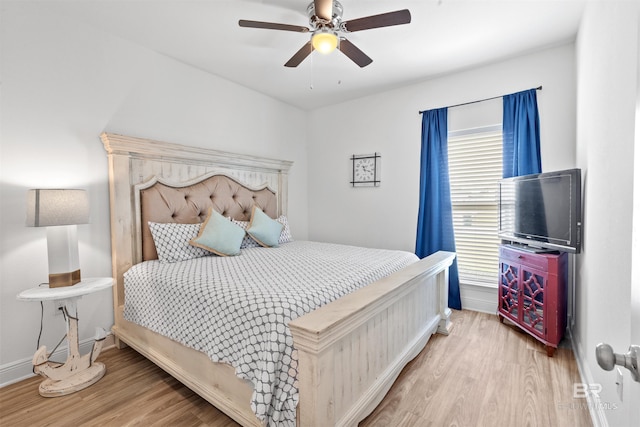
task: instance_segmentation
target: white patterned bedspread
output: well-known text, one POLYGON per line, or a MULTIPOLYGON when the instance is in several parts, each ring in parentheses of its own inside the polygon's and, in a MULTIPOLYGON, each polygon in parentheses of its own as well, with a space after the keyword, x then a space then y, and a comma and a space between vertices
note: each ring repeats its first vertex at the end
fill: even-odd
POLYGON ((208 355, 212 361, 228 363, 234 367, 238 376, 253 382, 254 388, 251 405, 258 418, 268 421, 268 425, 294 426, 298 396, 296 379, 297 371, 297 353, 294 349, 288 322, 418 260, 414 254, 400 251, 372 249, 315 242, 296 241, 283 244, 278 248, 243 248, 241 255, 232 257, 209 256, 170 264, 148 261, 133 266, 125 275, 125 319, 143 326, 208 355))

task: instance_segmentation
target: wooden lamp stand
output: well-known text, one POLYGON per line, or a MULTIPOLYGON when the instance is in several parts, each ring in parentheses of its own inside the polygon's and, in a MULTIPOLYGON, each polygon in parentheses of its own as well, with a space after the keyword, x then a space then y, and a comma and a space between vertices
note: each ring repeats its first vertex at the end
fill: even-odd
POLYGON ((83 389, 95 383, 103 377, 106 371, 105 365, 100 362, 94 362, 100 353, 106 334, 103 328, 96 328, 96 337, 91 352, 83 356, 79 354, 78 325, 76 299, 65 300, 64 312, 67 322, 68 357, 64 364, 48 361, 46 346, 41 346, 35 353, 33 358, 34 372, 46 378, 39 386, 39 393, 45 397, 54 397, 66 395, 83 389))

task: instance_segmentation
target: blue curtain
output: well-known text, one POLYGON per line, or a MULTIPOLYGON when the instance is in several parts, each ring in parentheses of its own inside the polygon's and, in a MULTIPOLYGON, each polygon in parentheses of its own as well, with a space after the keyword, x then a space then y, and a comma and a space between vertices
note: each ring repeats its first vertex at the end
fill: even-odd
MULTIPOLYGON (((455 252, 455 247, 449 179, 447 138, 447 107, 423 112, 422 121, 422 136, 420 182, 420 195, 416 245, 416 254, 420 259, 440 250, 455 252)), ((448 304, 450 308, 461 309, 458 269, 456 260, 450 268, 449 273, 449 289, 448 304)))
POLYGON ((541 171, 540 142, 540 129, 536 93, 536 88, 529 90, 503 96, 503 177, 505 178, 542 172, 541 171))

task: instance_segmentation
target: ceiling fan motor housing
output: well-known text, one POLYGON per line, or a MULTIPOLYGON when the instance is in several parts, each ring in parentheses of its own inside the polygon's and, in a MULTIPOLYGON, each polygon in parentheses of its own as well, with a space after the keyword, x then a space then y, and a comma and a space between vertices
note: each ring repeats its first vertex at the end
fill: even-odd
POLYGON ((330 20, 328 20, 321 18, 316 15, 315 6, 314 2, 312 2, 308 5, 307 12, 309 19, 310 26, 316 31, 324 28, 328 28, 335 31, 343 31, 342 25, 343 7, 340 2, 334 0, 332 7, 332 16, 330 20))

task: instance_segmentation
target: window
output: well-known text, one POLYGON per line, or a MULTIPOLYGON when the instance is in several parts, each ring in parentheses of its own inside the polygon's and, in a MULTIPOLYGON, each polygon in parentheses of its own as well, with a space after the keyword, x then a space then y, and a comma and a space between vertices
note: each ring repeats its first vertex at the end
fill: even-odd
POLYGON ((498 252, 500 241, 498 237, 498 207, 499 201, 498 180, 502 179, 502 138, 501 125, 490 127, 450 133, 448 143, 449 167, 453 220, 460 282, 497 286, 498 270, 498 252))

